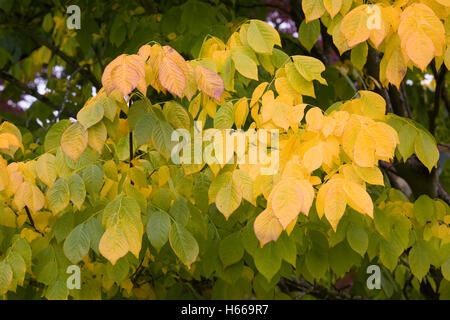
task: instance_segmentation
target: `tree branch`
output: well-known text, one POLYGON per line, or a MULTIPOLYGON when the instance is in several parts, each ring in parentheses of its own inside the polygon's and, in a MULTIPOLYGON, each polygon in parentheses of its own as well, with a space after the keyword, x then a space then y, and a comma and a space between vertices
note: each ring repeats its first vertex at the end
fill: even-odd
POLYGON ((447 70, 445 66, 443 64, 441 67, 439 73, 437 72, 435 67, 432 64, 432 68, 436 81, 436 85, 434 97, 434 108, 428 112, 429 120, 429 130, 431 134, 434 134, 436 127, 436 119, 439 113, 440 107, 440 103, 441 93, 444 86, 445 75, 447 70))
POLYGON ((308 294, 320 299, 337 300, 360 300, 363 298, 359 296, 353 296, 345 292, 339 290, 333 289, 329 289, 319 285, 315 284, 314 285, 303 279, 298 279, 294 278, 291 280, 285 278, 281 278, 278 284, 281 290, 287 293, 294 291, 299 291, 305 294, 308 294))
POLYGON ((438 185, 438 196, 443 200, 450 206, 450 196, 440 182, 438 185))
MULTIPOLYGON (((23 90, 24 92, 33 96, 40 101, 44 103, 50 107, 55 110, 60 110, 60 106, 58 104, 51 100, 47 97, 39 93, 36 89, 32 88, 29 87, 4 70, 0 69, 0 79, 4 79, 6 81, 23 90)), ((67 115, 72 116, 74 115, 71 113, 66 113, 67 115)))
POLYGON ((33 220, 30 212, 27 206, 25 206, 26 213, 30 222, 30 224, 36 232, 37 232, 43 236, 44 236, 44 234, 36 228, 35 224, 33 220))
POLYGON ((394 110, 389 93, 387 89, 381 85, 379 78, 379 65, 381 60, 381 56, 379 52, 378 52, 369 45, 368 50, 367 63, 366 63, 368 75, 372 78, 376 80, 375 92, 381 95, 385 99, 386 103, 386 111, 389 113, 394 113, 394 110))

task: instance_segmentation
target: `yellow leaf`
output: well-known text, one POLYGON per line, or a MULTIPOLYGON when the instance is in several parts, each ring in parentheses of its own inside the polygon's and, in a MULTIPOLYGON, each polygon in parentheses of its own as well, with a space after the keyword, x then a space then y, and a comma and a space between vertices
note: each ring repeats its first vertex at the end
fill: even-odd
POLYGON ((56 159, 54 155, 49 153, 45 153, 39 157, 36 163, 36 169, 37 175, 41 181, 45 183, 46 185, 50 187, 56 179, 57 175, 56 168, 56 159))
POLYGON ((22 183, 23 188, 21 194, 22 200, 24 205, 28 207, 32 212, 36 212, 43 208, 45 203, 45 199, 44 195, 40 189, 38 187, 27 182, 22 183))
POLYGON ((106 258, 114 265, 118 259, 124 256, 129 251, 129 247, 127 238, 125 234, 121 228, 117 224, 107 229, 100 239, 99 246, 99 250, 102 255, 106 258))
POLYGON ((304 192, 307 189, 302 185, 300 188, 300 184, 296 178, 288 178, 282 180, 275 185, 271 192, 267 201, 267 207, 272 209, 275 216, 281 224, 284 229, 295 219, 303 208, 305 200, 309 200, 310 195, 304 192))
POLYGON ((362 42, 366 41, 369 37, 371 32, 368 27, 367 22, 368 19, 367 12, 368 5, 360 5, 348 13, 344 18, 341 23, 340 30, 347 42, 349 47, 351 48, 362 42))
POLYGON ((282 231, 282 227, 280 223, 273 213, 269 208, 267 208, 259 214, 255 220, 254 224, 254 228, 255 234, 259 241, 262 248, 266 243, 272 241, 276 241, 280 235, 282 231))
POLYGON ((346 196, 347 201, 350 207, 351 207, 357 211, 368 215, 373 218, 373 204, 372 200, 369 195, 364 188, 360 185, 354 182, 346 180, 344 184, 344 189, 346 196))
POLYGON ((330 184, 330 186, 326 188, 326 194, 324 199, 323 210, 325 215, 327 219, 330 223, 334 231, 336 231, 339 222, 343 215, 345 211, 346 205, 346 195, 343 189, 342 183, 337 181, 331 181, 326 184, 330 184))
POLYGON ((195 70, 197 84, 200 90, 210 97, 214 99, 219 103, 224 90, 224 82, 220 76, 216 73, 202 66, 197 66, 195 70))
POLYGON ((324 14, 326 9, 325 8, 323 2, 323 0, 303 0, 302 3, 302 8, 306 18, 306 22, 308 23, 308 22, 319 18, 324 14))
POLYGON ((341 9, 342 5, 342 0, 323 0, 323 3, 325 8, 332 18, 334 18, 336 14, 338 14, 341 9))
POLYGON ((0 157, 0 191, 2 191, 6 189, 8 187, 10 178, 9 177, 7 167, 7 163, 4 159, 0 157))
POLYGON ((289 109, 288 116, 288 118, 289 124, 294 131, 295 132, 297 132, 300 125, 300 121, 303 119, 304 115, 304 110, 306 106, 306 104, 298 104, 289 109))
POLYGON ((246 97, 242 97, 235 105, 235 123, 237 128, 240 129, 245 123, 249 112, 249 108, 248 104, 247 99, 246 97))
POLYGON ((88 129, 88 145, 96 151, 101 154, 102 152, 103 147, 107 138, 107 130, 103 122, 100 122, 93 126, 88 129))
POLYGON ((128 249, 131 253, 135 255, 136 258, 139 258, 139 254, 141 249, 141 239, 142 235, 133 224, 128 221, 124 220, 120 220, 118 223, 118 227, 122 230, 124 235, 125 235, 128 245, 128 249))
POLYGON ((151 52, 151 46, 147 44, 142 46, 141 46, 138 51, 138 55, 142 57, 146 62, 149 57, 151 52))
POLYGON ((445 30, 441 21, 436 15, 433 10, 423 3, 414 3, 406 8, 400 16, 400 23, 397 31, 401 41, 401 46, 407 56, 423 71, 435 56, 442 56, 444 52, 445 40, 445 30))
POLYGON ((303 157, 303 163, 309 172, 312 172, 317 169, 322 165, 323 159, 323 155, 322 148, 320 145, 316 145, 306 151, 303 157))
POLYGON ((142 57, 138 55, 130 55, 122 54, 112 61, 105 69, 102 78, 102 83, 105 90, 109 95, 114 89, 117 89, 125 96, 130 94, 132 90, 138 87, 139 83, 143 81, 145 82, 145 76, 144 61, 142 57))
POLYGON ((358 165, 362 167, 372 167, 376 164, 375 157, 375 144, 376 142, 372 135, 368 133, 364 128, 357 135, 353 149, 353 154, 352 154, 354 162, 358 165))
POLYGON ((400 40, 397 34, 393 34, 386 42, 386 50, 380 63, 380 81, 385 85, 391 83, 399 89, 402 81, 406 73, 407 68, 405 58, 402 52, 400 45, 400 40))
POLYGON ((361 111, 364 115, 376 120, 384 120, 386 111, 386 103, 382 96, 376 93, 369 91, 362 90, 358 92, 361 96, 361 111))
POLYGON ((382 122, 378 122, 375 124, 370 126, 368 130, 372 136, 375 142, 375 152, 376 156, 383 160, 387 161, 394 157, 394 153, 396 146, 399 142, 398 133, 391 127, 387 124, 382 122))
POLYGON ((152 86, 153 88, 159 92, 165 90, 159 82, 159 71, 161 64, 163 56, 163 50, 160 45, 156 44, 151 47, 150 52, 150 57, 144 68, 145 70, 145 80, 147 84, 152 86))
POLYGON ((434 48, 433 44, 431 40, 424 32, 420 31, 416 31, 415 33, 411 34, 405 42, 405 49, 406 53, 411 60, 423 71, 432 60, 435 54, 434 48))
POLYGON ((65 130, 61 137, 61 148, 64 153, 71 159, 75 162, 79 158, 86 148, 88 143, 88 135, 87 131, 79 122, 75 122, 65 130))
POLYGON ((321 130, 323 125, 324 119, 323 115, 322 110, 316 107, 313 107, 315 108, 311 108, 306 114, 306 117, 305 117, 307 125, 307 129, 313 131, 317 131, 321 130))
POLYGON ((282 129, 288 130, 289 126, 289 116, 290 106, 287 104, 279 101, 275 101, 274 106, 272 117, 272 121, 279 127, 284 128, 282 129))
POLYGON ((353 164, 353 169, 354 167, 355 171, 361 179, 370 184, 376 185, 380 185, 384 186, 384 182, 383 175, 378 167, 366 168, 360 167, 355 164, 353 164))
MULTIPOLYGON (((215 196, 215 201, 217 209, 228 219, 231 214, 238 208, 242 200, 242 193, 241 189, 236 182, 236 179, 232 179, 232 174, 230 172, 223 174, 222 178, 218 177, 216 179, 221 179, 217 186, 217 193, 215 196)), ((210 198, 211 200, 211 193, 210 198)))
POLYGON ((171 93, 181 98, 185 89, 187 81, 182 69, 177 65, 175 61, 168 57, 164 56, 161 62, 161 66, 159 72, 159 80, 162 86, 166 89, 171 93))
POLYGON ((268 84, 267 82, 262 82, 256 87, 252 94, 251 102, 250 103, 250 107, 251 107, 256 103, 257 103, 263 94, 268 84))
POLYGON ((2 207, 4 206, 0 207, 0 225, 12 228, 16 228, 17 227, 16 222, 16 216, 12 210, 8 207, 2 207))

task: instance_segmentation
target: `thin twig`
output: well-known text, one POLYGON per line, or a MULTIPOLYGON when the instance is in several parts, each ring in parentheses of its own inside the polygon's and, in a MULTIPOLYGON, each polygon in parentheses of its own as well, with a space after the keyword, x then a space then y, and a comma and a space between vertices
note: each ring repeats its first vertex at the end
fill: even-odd
POLYGON ((39 93, 36 89, 32 88, 29 87, 4 70, 0 69, 0 79, 4 79, 6 81, 23 90, 24 92, 33 96, 40 101, 46 104, 52 108, 52 109, 59 110, 59 106, 55 102, 51 100, 47 97, 39 93))
POLYGON ((434 66, 432 66, 432 69, 435 77, 436 85, 434 97, 434 107, 433 109, 429 111, 429 131, 433 134, 436 128, 436 119, 439 113, 440 107, 440 100, 442 93, 442 89, 444 86, 445 75, 447 70, 445 66, 443 65, 440 70, 438 74, 434 66))
POLYGON ((36 228, 35 224, 28 207, 26 206, 25 205, 25 210, 27 215, 30 222, 30 224, 36 232, 37 232, 43 236, 44 236, 44 234, 36 228))

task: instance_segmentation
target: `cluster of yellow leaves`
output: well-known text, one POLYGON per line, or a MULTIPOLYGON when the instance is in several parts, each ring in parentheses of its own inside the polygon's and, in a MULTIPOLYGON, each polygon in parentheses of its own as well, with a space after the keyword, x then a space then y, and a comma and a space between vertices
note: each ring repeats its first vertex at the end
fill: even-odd
MULTIPOLYGON (((321 179, 313 174, 315 170, 322 169, 327 175, 317 194, 316 207, 319 217, 325 216, 335 231, 347 205, 359 212, 373 217, 373 203, 365 188, 366 183, 384 186, 382 173, 377 166, 379 160, 387 161, 393 158, 399 139, 396 131, 385 123, 385 103, 381 96, 368 91, 360 91, 360 97, 346 102, 326 115, 317 107, 310 108, 305 114, 305 124, 296 124, 300 134, 287 133, 280 138, 280 171, 276 175, 265 178, 250 170, 250 175, 254 180, 254 188, 261 190, 267 200, 267 208, 255 220, 255 232, 262 245, 278 238, 283 229, 289 233, 291 224, 295 222, 299 213, 309 214, 315 194, 313 186, 321 184, 321 179)), ((298 119, 302 121, 305 105, 301 105, 298 119)), ((286 112, 285 117, 290 117, 286 112)))
POLYGON ((449 25, 450 3, 445 0, 405 0, 392 2, 381 0, 371 4, 365 4, 361 1, 353 0, 328 1, 324 0, 306 0, 302 3, 307 22, 320 18, 327 27, 328 33, 333 36, 333 40, 341 54, 346 51, 352 49, 358 50, 358 45, 370 40, 370 44, 375 48, 384 53, 381 63, 380 72, 380 79, 384 86, 391 83, 398 87, 405 75, 407 69, 416 66, 423 71, 435 57, 438 68, 444 61, 449 68, 450 62, 450 48, 448 25, 449 25))
POLYGON ((137 54, 128 55, 122 54, 111 62, 105 69, 102 78, 103 89, 109 94, 115 89, 119 90, 123 96, 128 96, 136 87, 142 94, 146 95, 148 86, 152 86, 155 90, 165 92, 166 90, 176 96, 181 98, 186 96, 190 101, 198 89, 217 101, 220 101, 224 90, 224 84, 222 78, 214 71, 194 61, 187 61, 175 50, 169 46, 160 46, 158 43, 153 45, 145 45, 140 48, 137 54))

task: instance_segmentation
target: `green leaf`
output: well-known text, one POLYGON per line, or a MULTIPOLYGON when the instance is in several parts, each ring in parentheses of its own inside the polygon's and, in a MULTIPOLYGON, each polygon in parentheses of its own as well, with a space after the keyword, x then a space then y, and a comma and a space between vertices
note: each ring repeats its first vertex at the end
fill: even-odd
POLYGON ((128 135, 122 135, 119 140, 116 146, 117 156, 120 162, 121 161, 125 161, 129 159, 130 155, 130 146, 129 139, 128 135))
POLYGON ((234 123, 234 106, 231 102, 226 102, 218 109, 214 118, 214 128, 219 129, 228 129, 232 127, 234 123))
POLYGON ((315 20, 308 23, 306 23, 306 20, 303 20, 299 28, 298 35, 300 43, 310 52, 314 45, 318 40, 320 35, 320 22, 319 20, 315 20))
POLYGON ((441 270, 444 277, 446 279, 450 281, 450 254, 445 261, 441 266, 441 270))
POLYGON ((170 208, 169 212, 170 214, 177 223, 185 227, 187 225, 189 218, 190 214, 187 202, 184 198, 180 197, 175 200, 170 208))
POLYGON ((47 153, 45 153, 40 156, 36 162, 36 171, 37 175, 41 181, 45 183, 47 186, 51 186, 56 179, 57 175, 56 168, 56 158, 53 154, 47 153))
POLYGON ((100 121, 101 121, 104 115, 104 110, 100 104, 94 103, 93 103, 85 105, 82 109, 80 109, 77 115, 77 119, 85 128, 89 128, 91 127, 100 121))
POLYGON ((417 131, 413 126, 409 124, 404 124, 401 128, 399 132, 399 140, 400 142, 398 146, 398 149, 402 157, 404 162, 414 153, 415 141, 417 133, 417 131))
POLYGON ((312 241, 312 246, 306 254, 305 260, 307 269, 314 278, 319 279, 323 277, 328 268, 328 242, 326 238, 320 233, 316 231, 310 231, 310 237, 312 241))
POLYGON ((152 140, 153 144, 157 151, 161 153, 166 159, 169 159, 171 154, 173 142, 171 141, 171 137, 173 129, 168 123, 164 121, 159 120, 154 123, 154 126, 152 132, 152 140))
POLYGON ((199 247, 197 241, 187 229, 177 223, 173 223, 170 230, 169 237, 169 241, 172 248, 175 253, 182 262, 189 267, 197 258, 199 251, 199 247))
POLYGON ((129 125, 131 130, 135 129, 136 125, 143 117, 149 113, 150 109, 148 103, 144 100, 140 100, 133 102, 129 109, 127 116, 128 122, 129 125))
POLYGON ((97 198, 103 183, 103 169, 100 167, 94 164, 92 164, 83 170, 82 177, 85 184, 86 190, 92 197, 97 198))
POLYGON ((157 211, 150 216, 147 226, 146 233, 147 231, 147 236, 152 246, 156 248, 158 252, 164 245, 168 241, 169 237, 169 233, 171 229, 171 223, 170 218, 168 214, 160 211, 157 211))
POLYGON ((23 258, 20 254, 15 251, 10 251, 12 252, 9 252, 6 259, 9 265, 10 265, 13 272, 13 279, 21 286, 23 286, 23 284, 27 267, 25 262, 23 258))
POLYGON ((425 245, 423 241, 419 241, 411 250, 408 258, 411 271, 418 279, 420 282, 423 277, 427 274, 430 267, 430 258, 425 245))
POLYGON ((289 60, 290 62, 290 57, 283 51, 276 48, 274 48, 273 51, 271 61, 272 59, 272 62, 276 68, 280 68, 284 66, 289 60))
POLYGON ((308 81, 300 74, 295 66, 292 62, 288 62, 285 66, 287 78, 291 86, 299 93, 303 95, 306 95, 315 98, 315 94, 313 82, 312 81, 308 81))
POLYGON ((299 72, 305 79, 309 81, 318 80, 322 84, 326 85, 327 83, 325 79, 321 75, 322 72, 325 71, 325 67, 323 63, 319 60, 315 58, 307 56, 296 55, 292 57, 295 66, 299 72))
POLYGON ((57 243, 59 243, 64 240, 73 229, 74 223, 74 213, 69 211, 60 216, 54 225, 53 229, 52 229, 55 235, 57 243))
POLYGON ((269 242, 262 248, 257 248, 254 252, 253 256, 255 263, 256 267, 261 274, 270 282, 274 275, 280 270, 282 261, 279 252, 275 246, 274 242, 269 242))
POLYGON ((68 184, 70 192, 70 199, 76 207, 80 210, 85 200, 86 194, 86 190, 84 182, 82 178, 77 174, 73 174, 69 179, 68 184))
POLYGON ((72 230, 66 239, 64 243, 63 250, 66 257, 74 264, 76 264, 82 260, 86 256, 89 251, 90 245, 90 240, 89 235, 84 228, 84 224, 80 224, 72 230))
POLYGON ((0 296, 5 294, 8 290, 13 278, 13 272, 10 265, 4 259, 0 264, 0 296))
POLYGON ((154 115, 152 114, 146 114, 138 120, 135 127, 134 131, 134 135, 136 142, 137 146, 140 146, 148 142, 152 137, 152 129, 157 121, 154 115))
POLYGON ((424 226, 428 220, 429 222, 435 215, 435 207, 434 202, 429 196, 425 195, 422 195, 415 201, 414 206, 414 215, 419 223, 424 226))
POLYGON ((50 188, 47 192, 47 201, 49 209, 55 214, 59 213, 66 208, 69 203, 70 199, 70 191, 69 186, 65 178, 59 178, 50 188))
POLYGON ((271 26, 263 22, 255 20, 252 20, 249 25, 247 32, 247 41, 251 48, 255 51, 259 53, 267 53, 272 54, 272 49, 275 43, 273 35, 274 35, 273 31, 269 28, 273 28, 271 26))
MULTIPOLYGON (((354 66, 361 71, 366 63, 368 54, 368 49, 367 42, 363 42, 355 46, 351 51, 351 61, 354 66)), ((319 20, 314 20, 317 21, 319 20)))
POLYGON ((278 240, 274 243, 276 247, 279 252, 281 258, 292 265, 294 267, 296 266, 297 252, 297 250, 295 240, 293 237, 287 236, 287 233, 282 233, 278 240))
POLYGON ((61 137, 63 133, 71 124, 70 120, 66 119, 64 119, 56 123, 50 128, 45 137, 44 146, 45 152, 56 152, 56 151, 60 146, 61 137))
POLYGON ((106 267, 107 275, 113 280, 117 283, 119 284, 126 279, 127 276, 130 268, 128 260, 124 257, 119 259, 116 261, 118 262, 113 265, 111 263, 107 263, 106 267))
POLYGON ((245 77, 251 79, 258 80, 258 71, 256 62, 254 61, 246 55, 238 52, 234 54, 233 53, 232 57, 236 70, 245 77))
POLYGON ((359 255, 353 250, 351 248, 345 241, 342 241, 329 250, 329 262, 331 270, 335 273, 337 277, 344 276, 350 270, 353 265, 357 265, 361 259, 359 255))
POLYGON ((362 228, 357 225, 353 224, 348 225, 347 234, 347 239, 349 243, 351 248, 357 252, 362 256, 364 256, 365 252, 367 251, 368 245, 368 235, 366 231, 362 228))
POLYGON ((121 221, 126 221, 132 224, 141 236, 143 233, 143 226, 141 217, 141 213, 139 205, 136 200, 130 197, 125 196, 122 194, 117 196, 114 200, 107 204, 103 212, 102 223, 105 228, 109 228, 115 225, 121 221))
POLYGON ((419 159, 428 169, 431 173, 432 168, 436 166, 439 159, 439 154, 434 137, 429 134, 422 131, 419 131, 416 137, 415 142, 415 152, 419 159))
POLYGON ((232 234, 221 240, 219 247, 219 257, 223 264, 225 268, 237 262, 242 259, 244 253, 244 249, 242 241, 241 232, 236 232, 232 234))
POLYGON ((67 285, 63 280, 58 279, 50 285, 49 286, 45 295, 48 300, 66 300, 68 296, 69 292, 67 285))
POLYGON ((174 101, 170 101, 165 103, 163 110, 164 115, 166 119, 171 126, 176 129, 182 128, 190 130, 191 126, 191 121, 188 113, 184 107, 174 101))

